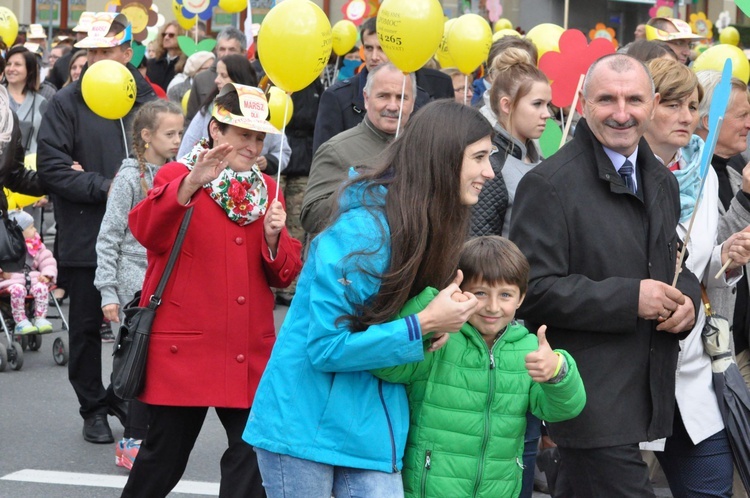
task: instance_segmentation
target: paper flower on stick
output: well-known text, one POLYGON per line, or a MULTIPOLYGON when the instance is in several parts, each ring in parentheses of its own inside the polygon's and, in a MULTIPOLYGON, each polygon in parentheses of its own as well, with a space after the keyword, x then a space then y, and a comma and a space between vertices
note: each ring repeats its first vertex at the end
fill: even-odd
POLYGON ((342 6, 341 11, 345 19, 352 21, 355 25, 359 26, 367 18, 372 17, 372 7, 368 1, 364 0, 350 0, 342 6))
POLYGON ((614 29, 608 27, 602 23, 597 23, 593 30, 589 30, 589 38, 592 40, 599 38, 603 38, 609 40, 613 45, 616 50, 619 46, 614 29))
POLYGON ((156 26, 159 19, 158 11, 153 9, 152 0, 120 0, 120 4, 116 11, 125 15, 131 23, 133 40, 139 42, 143 42, 149 35, 147 28, 156 26))
POLYGON ((693 32, 694 33, 702 36, 709 40, 713 37, 713 24, 711 20, 707 19, 704 12, 698 12, 700 13, 690 15, 690 19, 689 23, 693 32))
MULTIPOLYGON (((559 40, 559 52, 553 51, 546 52, 539 60, 539 68, 551 80, 552 96, 552 103, 558 107, 566 107, 572 104, 579 80, 581 75, 586 73, 590 65, 600 57, 615 52, 613 44, 605 38, 596 38, 587 44, 586 37, 581 31, 573 29, 565 30, 559 40)), ((577 109, 580 113, 582 108, 579 101, 577 109)))
POLYGON ((719 33, 725 28, 729 26, 731 22, 731 17, 729 11, 722 11, 719 15, 716 22, 714 23, 719 33))
POLYGON ((212 16, 212 12, 214 7, 218 6, 219 0, 176 0, 176 2, 181 8, 181 14, 186 20, 190 20, 197 16, 202 20, 205 21, 209 20, 212 16))
POLYGON ((653 18, 656 17, 673 17, 674 10, 674 1, 668 0, 656 0, 655 5, 649 11, 649 16, 653 18))

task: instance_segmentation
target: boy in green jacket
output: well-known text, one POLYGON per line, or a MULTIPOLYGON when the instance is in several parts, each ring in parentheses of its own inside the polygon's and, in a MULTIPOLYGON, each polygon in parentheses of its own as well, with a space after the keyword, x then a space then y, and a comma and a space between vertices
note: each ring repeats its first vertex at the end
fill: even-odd
MULTIPOLYGON (((522 459, 527 410, 542 420, 554 422, 570 419, 578 415, 586 403, 585 389, 573 358, 565 351, 551 349, 545 338, 546 327, 541 326, 536 337, 514 320, 515 312, 522 302, 527 288, 529 269, 528 261, 512 242, 497 235, 473 238, 465 244, 458 267, 464 276, 463 290, 476 296, 480 303, 469 321, 439 349, 428 346, 424 361, 373 371, 376 376, 390 382, 406 384, 411 409, 409 434, 404 458, 403 477, 406 497, 477 497, 510 498, 518 496, 522 482, 522 459)), ((401 313, 405 316, 420 311, 438 294, 437 289, 428 288, 406 304, 401 313)), ((464 295, 456 293, 454 299, 467 299, 464 295)))

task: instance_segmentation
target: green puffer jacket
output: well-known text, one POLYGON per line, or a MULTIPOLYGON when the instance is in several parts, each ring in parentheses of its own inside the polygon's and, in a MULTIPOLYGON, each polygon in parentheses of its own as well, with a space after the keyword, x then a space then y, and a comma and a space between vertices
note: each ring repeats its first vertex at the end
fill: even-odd
MULTIPOLYGON (((404 459, 403 476, 406 497, 465 497, 510 498, 518 496, 521 488, 523 447, 527 410, 545 421, 563 421, 577 416, 585 406, 586 396, 583 384, 574 360, 566 351, 559 351, 567 359, 568 373, 558 384, 541 384, 533 381, 525 369, 525 356, 538 348, 537 338, 522 325, 512 322, 490 351, 479 332, 468 323, 435 353, 426 353, 423 361, 372 371, 374 375, 390 382, 406 384, 410 408, 410 427, 404 459)), ((437 290, 428 288, 405 305, 400 315, 413 314, 422 310, 437 294, 437 290)))

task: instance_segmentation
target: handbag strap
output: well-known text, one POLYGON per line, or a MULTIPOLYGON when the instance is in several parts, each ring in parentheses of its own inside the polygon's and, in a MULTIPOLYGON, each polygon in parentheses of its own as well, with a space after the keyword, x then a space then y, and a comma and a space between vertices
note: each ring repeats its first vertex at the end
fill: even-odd
POLYGON ((160 280, 154 293, 149 299, 148 308, 155 310, 161 303, 161 297, 180 252, 193 211, 193 207, 189 207, 184 216, 177 235, 175 242, 171 251, 165 268, 160 280))

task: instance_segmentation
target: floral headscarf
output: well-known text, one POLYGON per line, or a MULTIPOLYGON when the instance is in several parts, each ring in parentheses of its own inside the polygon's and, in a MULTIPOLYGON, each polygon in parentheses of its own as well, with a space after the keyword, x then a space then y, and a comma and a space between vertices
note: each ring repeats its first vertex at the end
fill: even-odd
MULTIPOLYGON (((250 224, 265 214, 268 206, 268 195, 266 183, 257 165, 253 165, 252 170, 245 172, 236 172, 227 166, 215 180, 203 186, 207 192, 225 211, 230 220, 242 226, 250 224)), ((200 153, 204 150, 209 150, 207 139, 203 138, 180 161, 192 170, 200 153)))

